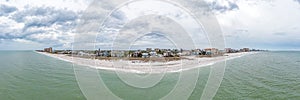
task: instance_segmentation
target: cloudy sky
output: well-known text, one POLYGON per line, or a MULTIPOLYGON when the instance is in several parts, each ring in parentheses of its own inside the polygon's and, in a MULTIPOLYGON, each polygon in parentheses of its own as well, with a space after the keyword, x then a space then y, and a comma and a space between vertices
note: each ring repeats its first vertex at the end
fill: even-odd
MULTIPOLYGON (((239 48, 245 47, 275 50, 300 50, 300 0, 205 0, 216 16, 223 32, 225 39, 226 47, 239 48)), ((35 0, 0 0, 0 50, 30 50, 39 49, 50 46, 59 49, 70 49, 74 40, 74 36, 76 34, 76 28, 84 11, 91 5, 92 0, 51 0, 47 1, 35 0)), ((110 31, 113 30, 117 31, 115 24, 110 25, 108 20, 107 25, 114 26, 115 27, 98 35, 99 40, 97 41, 100 46, 109 46, 115 35, 110 31)), ((134 15, 130 15, 128 12, 132 12, 125 7, 118 12, 112 13, 113 18, 109 19, 115 23, 119 23, 123 20, 130 20, 134 18, 134 15), (122 11, 127 13, 124 15, 122 11), (113 19, 115 18, 120 20, 113 19)), ((140 41, 132 44, 146 45, 157 44, 155 41, 164 42, 163 38, 156 34, 152 35, 147 34, 140 41)), ((175 16, 182 16, 177 20, 189 22, 189 17, 184 17, 184 14, 179 13, 175 16)), ((205 44, 206 39, 202 37, 192 36, 199 39, 199 44, 205 44)), ((204 48, 208 45, 199 45, 199 48, 204 48)), ((158 6, 152 6, 158 9, 165 9, 158 6)), ((133 5, 131 8, 138 7, 133 5)), ((133 10, 137 12, 139 10, 133 10)), ((165 46, 165 44, 159 44, 165 46)))

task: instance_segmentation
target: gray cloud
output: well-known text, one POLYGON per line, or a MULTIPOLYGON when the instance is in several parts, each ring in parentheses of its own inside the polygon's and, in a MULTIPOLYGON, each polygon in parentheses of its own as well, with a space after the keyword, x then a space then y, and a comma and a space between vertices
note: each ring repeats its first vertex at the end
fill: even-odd
MULTIPOLYGON (((82 14, 84 21, 80 23, 82 27, 77 29, 87 30, 90 32, 94 32, 89 39, 93 39, 92 42, 94 42, 95 36, 99 30, 99 25, 106 16, 105 16, 112 8, 115 3, 108 1, 100 0, 93 10, 82 12, 76 12, 65 9, 59 9, 52 7, 34 7, 28 6, 23 9, 17 9, 16 7, 0 4, 0 14, 1 18, 0 29, 0 40, 2 40, 2 44, 5 44, 6 40, 22 39, 45 44, 48 46, 64 46, 64 44, 70 42, 75 32, 75 26, 79 24, 77 22, 82 14), (101 5, 99 10, 97 5, 101 5), (104 13, 98 13, 102 11, 104 13)), ((270 22, 265 22, 265 24, 258 24, 259 20, 254 19, 262 19, 267 16, 259 18, 251 19, 251 16, 246 14, 251 14, 252 7, 244 6, 251 11, 245 11, 238 4, 245 2, 237 2, 240 0, 206 0, 207 2, 200 0, 191 0, 192 3, 187 5, 192 8, 198 8, 201 10, 206 10, 209 12, 220 13, 220 15, 227 14, 229 15, 225 17, 221 16, 220 19, 224 18, 225 22, 223 22, 226 28, 228 26, 228 31, 226 36, 229 44, 244 45, 249 42, 244 40, 258 41, 254 45, 262 44, 267 40, 274 40, 274 45, 275 44, 284 40, 293 41, 292 43, 288 42, 283 42, 287 44, 298 43, 299 37, 297 40, 298 29, 297 31, 298 24, 292 22, 297 22, 298 17, 297 13, 293 13, 296 17, 290 16, 286 20, 284 16, 280 21, 271 21, 279 23, 272 23, 270 24, 282 25, 283 29, 287 29, 283 26, 291 26, 291 24, 295 24, 294 28, 287 32, 284 30, 273 30, 273 27, 263 27, 269 25, 270 22), (231 11, 243 12, 239 13, 238 18, 232 16, 233 13, 225 13, 231 11), (240 19, 233 23, 226 22, 231 19, 240 19), (235 30, 238 29, 242 29, 247 27, 247 30, 235 30), (269 33, 271 32, 280 32, 278 33, 269 33), (297 34, 293 36, 291 33, 297 34), (286 25, 283 23, 289 23, 286 25), (263 34, 267 32, 269 34, 263 34), (203 6, 204 9, 200 8, 203 6)), ((122 21, 126 20, 126 16, 120 12, 113 12, 106 23, 106 28, 97 38, 98 41, 104 44, 113 41, 116 34, 121 27, 120 25, 122 21)), ((269 14, 267 10, 270 10, 270 16, 277 15, 266 19, 275 20, 282 17, 276 17, 279 12, 286 16, 286 15, 293 14, 287 11, 280 12, 279 8, 277 9, 264 9, 264 6, 277 5, 281 5, 286 6, 286 9, 292 12, 300 11, 295 9, 282 2, 275 3, 281 0, 278 0, 274 3, 268 3, 274 0, 245 0, 248 1, 252 1, 247 5, 257 5, 257 9, 252 10, 258 10, 262 15, 269 14), (266 12, 261 12, 266 10, 266 12)), ((150 25, 141 22, 134 25, 130 29, 137 31, 141 28, 146 28, 150 25)), ((158 40, 156 36, 146 36, 146 39, 158 40)), ((300 3, 300 0, 293 0, 292 3, 300 3)), ((176 17, 181 18, 183 14, 177 14, 176 17)), ((77 37, 83 37, 80 33, 77 37)), ((293 46, 300 46, 295 44, 293 46)), ((275 8, 277 6, 271 6, 275 8)), ((83 34, 84 35, 89 35, 90 34, 83 34)), ((86 38, 82 39, 86 41, 86 38)), ((199 15, 201 14, 195 13, 199 15)), ((82 32, 86 33, 86 31, 82 32)))
POLYGON ((4 16, 8 14, 18 10, 16 7, 6 5, 2 4, 0 4, 0 16, 4 16))
POLYGON ((222 5, 219 3, 217 2, 219 1, 214 1, 211 3, 209 3, 209 5, 213 11, 218 12, 219 12, 223 13, 227 11, 238 10, 239 8, 239 6, 234 2, 228 1, 228 0, 225 2, 229 5, 228 6, 224 5, 222 5))
MULTIPOLYGON (((31 27, 49 27, 53 25, 53 24, 64 25, 67 23, 65 22, 74 22, 79 18, 78 13, 69 10, 61 9, 56 9, 52 7, 36 7, 32 8, 28 8, 13 15, 13 19, 17 22, 21 23, 25 23, 25 26, 23 30, 24 31, 31 27)), ((75 25, 73 24, 72 24, 73 26, 75 25)))
MULTIPOLYGON (((10 40, 17 39, 22 39, 31 41, 44 44, 55 47, 61 46, 72 41, 72 34, 74 34, 74 29, 77 24, 77 20, 79 19, 80 13, 65 9, 58 9, 51 7, 25 7, 24 10, 7 10, 4 12, 11 12, 15 11, 16 12, 9 15, 12 17, 6 17, 8 21, 4 23, 0 23, 0 39, 10 40), (19 26, 20 27, 15 28, 15 26, 19 26)), ((10 7, 10 9, 16 8, 14 7, 10 7)), ((1 9, 4 8, 1 5, 1 9)))

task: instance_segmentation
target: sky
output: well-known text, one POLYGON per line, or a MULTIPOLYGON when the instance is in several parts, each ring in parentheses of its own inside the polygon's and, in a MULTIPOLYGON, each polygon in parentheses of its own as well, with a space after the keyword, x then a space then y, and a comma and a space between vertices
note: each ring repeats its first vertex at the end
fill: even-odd
MULTIPOLYGON (((215 15, 222 30, 224 37, 226 47, 237 48, 241 48, 245 47, 261 49, 278 50, 300 50, 300 0, 204 0, 215 15)), ((92 4, 93 0, 50 0, 46 1, 36 0, 0 0, 0 50, 30 50, 41 49, 47 47, 52 47, 58 49, 71 49, 74 42, 74 37, 77 33, 76 28, 81 21, 81 17, 85 14, 86 9, 92 4)), ((150 4, 150 6, 153 11, 150 13, 155 13, 161 16, 167 16, 180 24, 185 31, 195 33, 190 36, 194 38, 197 44, 197 48, 204 48, 209 47, 209 41, 204 35, 203 30, 197 27, 193 21, 192 17, 182 11, 171 5, 162 3, 144 2, 139 3, 134 3, 124 6, 113 12, 109 19, 105 23, 105 31, 97 33, 96 43, 98 47, 108 48, 113 44, 117 37, 116 32, 128 32, 128 30, 137 27, 143 28, 141 21, 137 18, 137 14, 143 14, 147 13, 144 9, 151 9, 144 5, 150 4), (120 23, 126 23, 126 21, 132 21, 133 24, 127 24, 124 26, 120 26, 120 23), (127 30, 121 29, 127 26, 127 30)), ((172 42, 158 33, 150 33, 136 40, 132 43, 133 47, 139 47, 143 48, 148 46, 153 47, 157 46, 161 48, 173 47, 172 42)), ((131 34, 127 35, 125 34, 121 37, 128 37, 119 41, 129 40, 131 34)), ((159 29, 166 33, 171 32, 167 30, 159 29)), ((161 23, 155 23, 155 25, 159 26, 161 23)), ((165 26, 154 27, 155 28, 159 28, 165 26)), ((92 14, 89 18, 93 18, 92 14)), ((148 31, 146 30, 138 30, 141 31, 148 31)))

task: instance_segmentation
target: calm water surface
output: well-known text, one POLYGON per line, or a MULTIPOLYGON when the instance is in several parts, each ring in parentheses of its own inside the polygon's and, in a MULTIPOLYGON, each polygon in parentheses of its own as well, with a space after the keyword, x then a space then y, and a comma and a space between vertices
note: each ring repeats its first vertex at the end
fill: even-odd
MULTIPOLYGON (((214 99, 216 100, 255 99, 275 100, 273 99, 284 100, 289 99, 296 100, 300 100, 300 52, 267 52, 247 56, 240 58, 228 61, 225 74, 224 79, 214 99)), ((32 51, 0 51, 0 100, 82 100, 86 99, 80 90, 75 77, 72 64, 67 62, 61 61, 53 58, 38 54, 32 51)), ((158 83, 155 87, 148 89, 140 89, 132 87, 129 87, 124 83, 112 72, 100 70, 102 78, 112 92, 125 100, 158 99, 162 97, 171 90, 175 86, 178 79, 178 74, 167 74, 162 81, 158 83)), ((195 89, 189 99, 192 100, 199 100, 203 89, 205 85, 210 71, 210 67, 200 68, 199 80, 195 89)), ((82 67, 83 71, 87 67, 82 67)))

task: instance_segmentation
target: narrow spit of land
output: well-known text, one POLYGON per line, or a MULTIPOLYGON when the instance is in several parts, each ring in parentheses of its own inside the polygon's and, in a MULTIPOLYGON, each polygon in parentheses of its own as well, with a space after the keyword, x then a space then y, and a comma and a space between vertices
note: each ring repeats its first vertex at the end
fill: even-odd
POLYGON ((73 63, 78 65, 87 66, 92 68, 105 70, 120 71, 135 73, 155 73, 174 72, 178 72, 186 70, 190 70, 195 68, 204 67, 210 65, 212 65, 216 63, 228 60, 238 58, 243 56, 258 53, 256 52, 250 52, 230 53, 223 55, 225 56, 209 57, 186 56, 184 56, 184 59, 176 60, 169 60, 162 57, 163 58, 156 58, 157 60, 161 59, 160 62, 153 62, 149 61, 145 62, 139 60, 117 59, 112 60, 102 59, 97 59, 85 58, 74 56, 70 56, 62 54, 54 54, 43 52, 37 52, 37 53, 45 55, 65 61, 73 63))

